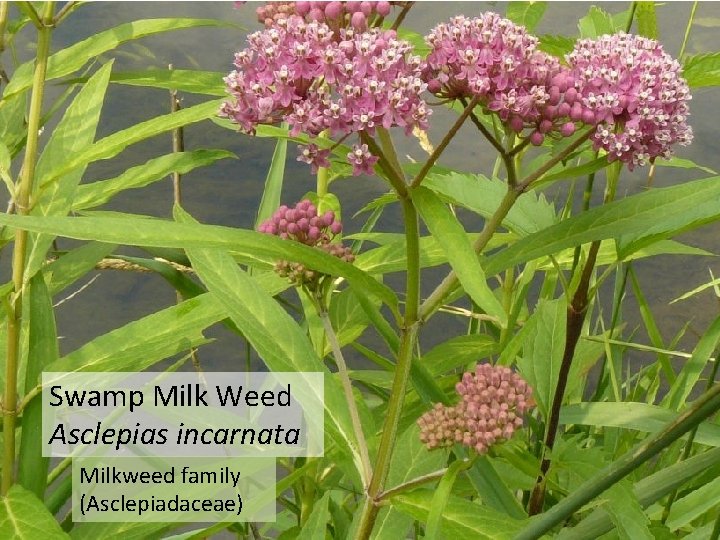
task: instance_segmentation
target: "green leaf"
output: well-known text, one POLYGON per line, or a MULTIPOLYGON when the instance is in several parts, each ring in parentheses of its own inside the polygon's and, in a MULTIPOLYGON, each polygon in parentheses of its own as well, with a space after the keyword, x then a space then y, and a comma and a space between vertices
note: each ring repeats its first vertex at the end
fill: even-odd
MULTIPOLYGON (((329 314, 332 325, 336 330, 338 341, 342 347, 353 342, 359 338, 370 323, 368 316, 362 306, 358 301, 355 291, 349 288, 342 291, 338 294, 333 295, 330 302, 329 314)), ((330 344, 326 344, 324 355, 330 354, 331 350, 330 344)), ((375 302, 375 307, 379 310, 380 304, 375 302)))
POLYGON ((540 36, 539 49, 547 53, 560 58, 564 58, 565 54, 571 52, 575 44, 575 39, 573 38, 561 35, 554 35, 546 34, 540 36))
MULTIPOLYGON (((691 457, 686 460, 675 463, 635 483, 634 490, 642 507, 646 507, 658 501, 680 487, 694 477, 720 463, 720 448, 716 448, 709 451, 691 457)), ((587 517, 574 527, 562 529, 557 540, 584 540, 588 538, 597 538, 612 529, 613 525, 603 507, 595 510, 587 517)))
MULTIPOLYGON (((679 414, 662 407, 645 403, 627 402, 617 402, 595 403, 585 402, 562 407, 560 415, 560 423, 566 424, 589 425, 599 427, 612 427, 636 430, 649 433, 655 433, 677 418, 679 414)), ((699 425, 695 438, 695 442, 711 446, 720 446, 720 427, 710 422, 704 422, 699 425)))
POLYGON ((632 235, 635 242, 633 249, 638 249, 657 240, 697 228, 702 225, 720 219, 718 208, 720 201, 720 183, 717 176, 666 188, 658 188, 613 202, 572 217, 541 231, 525 237, 498 254, 488 258, 485 268, 488 274, 493 275, 515 265, 582 244, 623 235, 632 235))
MULTIPOLYGON (((115 73, 111 77, 110 82, 134 86, 161 88, 181 92, 208 95, 221 97, 227 95, 226 87, 223 78, 227 73, 206 71, 177 69, 167 70, 148 69, 144 71, 115 73)), ((80 79, 67 81, 73 82, 82 81, 80 79)))
POLYGON ((602 35, 615 33, 616 29, 612 16, 600 8, 592 5, 587 15, 580 19, 578 26, 581 38, 596 38, 602 35))
POLYGON ((720 52, 712 52, 710 53, 705 53, 689 56, 685 59, 683 67, 683 75, 691 88, 720 85, 720 52))
POLYGON ((90 242, 68 252, 46 265, 43 270, 51 295, 54 296, 84 276, 95 267, 97 262, 112 252, 116 246, 112 244, 90 242))
POLYGON ((696 168, 709 174, 716 175, 716 171, 708 167, 697 164, 693 161, 688 159, 676 157, 673 157, 667 160, 665 159, 656 160, 654 165, 662 167, 670 167, 688 169, 696 168))
POLYGON ((53 170, 49 172, 41 179, 43 185, 49 183, 75 169, 95 161, 112 158, 129 146, 154 136, 216 116, 221 100, 214 100, 164 115, 136 124, 129 128, 117 132, 98 141, 83 151, 65 158, 56 164, 53 170))
POLYGON ((77 211, 92 208, 108 202, 111 198, 125 190, 144 187, 154 182, 164 179, 173 172, 184 174, 196 168, 209 165, 221 159, 236 158, 233 153, 225 150, 200 149, 192 151, 174 153, 152 159, 141 165, 127 169, 124 173, 114 178, 80 185, 72 204, 72 210, 77 211))
MULTIPOLYGON (((332 376, 315 352, 310 342, 295 320, 246 273, 240 269, 231 256, 217 249, 207 249, 187 246, 186 250, 198 275, 225 311, 243 332, 246 338, 271 371, 322 372, 326 374, 324 395, 326 415, 331 421, 329 427, 336 441, 349 447, 358 472, 362 469, 358 443, 355 438, 347 405, 339 380, 332 376)), ((177 219, 187 224, 192 224, 193 219, 176 205, 175 212, 177 219)))
POLYGON ((553 168, 539 180, 533 184, 533 188, 543 185, 551 183, 561 179, 574 178, 581 176, 586 176, 600 170, 608 165, 607 157, 603 156, 580 165, 570 167, 559 165, 553 168), (556 170, 557 168, 557 172, 552 172, 556 170))
POLYGON ((606 507, 621 540, 656 540, 648 529, 649 521, 633 491, 629 480, 625 479, 611 487, 606 494, 607 501, 606 507))
POLYGON ((479 457, 472 468, 467 471, 468 478, 477 492, 484 504, 497 510, 505 512, 511 517, 517 519, 523 519, 527 516, 522 506, 516 497, 507 486, 493 465, 493 461, 488 456, 484 455, 479 457))
MULTIPOLYGON (((44 279, 43 273, 39 272, 30 281, 29 286, 26 290, 29 295, 28 352, 25 374, 24 394, 27 394, 39 384, 42 372, 47 365, 57 360, 59 356, 57 335, 52 300, 44 279)), ((36 397, 23 409, 18 471, 18 482, 41 499, 44 497, 49 461, 49 457, 43 457, 44 442, 42 436, 42 399, 36 397)))
POLYGON ((37 232, 45 232, 72 238, 138 246, 184 248, 189 247, 222 248, 251 259, 262 257, 268 262, 282 259, 300 262, 312 268, 346 278, 353 288, 381 300, 397 314, 397 297, 389 288, 355 267, 316 249, 294 242, 289 242, 266 234, 219 226, 170 222, 165 220, 131 217, 81 217, 77 218, 63 217, 37 217, 0 214, 0 223, 37 232))
POLYGON ((717 478, 683 497, 675 501, 668 516, 667 523, 668 527, 673 531, 677 530, 688 525, 694 520, 700 517, 708 511, 718 507, 720 503, 720 478, 717 478))
MULTIPOLYGON (((448 538, 483 540, 499 540, 510 539, 521 529, 522 523, 492 509, 450 494, 443 513, 441 523, 441 530, 448 538)), ((402 494, 392 498, 392 505, 402 511, 421 521, 426 521, 433 499, 434 491, 430 490, 420 489, 406 494, 402 494)))
MULTIPOLYGON (((393 453, 386 487, 390 489, 418 477, 432 473, 442 468, 447 458, 447 453, 442 451, 429 451, 421 441, 418 426, 414 423, 397 438, 396 449, 393 453)), ((380 511, 372 536, 373 540, 381 540, 395 538, 405 538, 412 525, 412 518, 391 507, 380 511)))
POLYGON ((658 29, 655 8, 655 2, 651 1, 638 1, 636 4, 635 14, 638 24, 638 33, 643 36, 653 39, 658 39, 658 29))
MULTIPOLYGON (((507 184, 499 180, 491 180, 481 175, 454 173, 442 174, 430 173, 422 184, 436 193, 449 202, 461 206, 488 218, 494 214, 507 191, 507 184)), ((523 236, 534 233, 553 225, 557 221, 553 205, 547 202, 543 196, 530 192, 519 198, 503 221, 503 225, 518 235, 523 236)))
POLYGON ((488 285, 484 273, 466 233, 456 218, 445 205, 437 197, 433 192, 422 186, 412 191, 412 197, 422 218, 431 234, 438 240, 459 280, 464 289, 474 302, 490 315, 496 318, 499 324, 504 327, 507 325, 507 315, 502 306, 488 285))
POLYGON ((208 294, 203 294, 135 321, 94 339, 77 350, 46 366, 45 371, 58 372, 141 371, 164 359, 202 344, 207 341, 202 334, 203 330, 227 316, 221 304, 208 294))
POLYGON ((470 334, 454 337, 438 345, 423 355, 422 362, 434 376, 444 375, 454 368, 463 367, 473 362, 479 361, 497 353, 498 346, 495 340, 490 336, 482 334, 470 334))
POLYGON ((331 518, 328 506, 330 495, 330 491, 324 493, 321 499, 314 503, 312 512, 303 526, 300 533, 296 538, 298 540, 323 540, 326 535, 327 525, 331 518))
POLYGON ((272 216, 273 212, 280 206, 281 195, 283 184, 287 150, 287 139, 278 139, 275 148, 267 175, 263 192, 255 224, 255 230, 259 225, 272 216))
MULTIPOLYGON (((40 183, 38 199, 32 211, 32 215, 66 215, 70 209, 75 191, 84 173, 87 162, 60 175, 53 175, 53 171, 70 156, 81 153, 89 148, 94 141, 112 65, 111 61, 97 71, 80 91, 68 108, 57 126, 54 130, 38 161, 35 174, 40 183)), ((49 235, 41 235, 33 240, 29 253, 26 271, 28 276, 32 276, 45 262, 46 254, 55 236, 49 235)))
POLYGON ((692 356, 685 364, 680 372, 666 397, 663 400, 663 405, 672 410, 680 410, 684 405, 686 401, 699 379, 704 369, 717 347, 720 340, 720 317, 717 317, 703 335, 693 351, 692 356))
POLYGON ((68 539, 68 535, 62 530, 57 522, 44 506, 40 499, 19 485, 14 485, 0 501, 0 537, 6 540, 35 540, 41 538, 45 540, 68 539))
POLYGON ((450 464, 435 490, 433 495, 426 522, 426 536, 430 538, 441 538, 440 530, 441 526, 441 519, 458 475, 463 470, 467 468, 468 464, 465 460, 457 460, 450 464))
POLYGON ((517 24, 525 27, 531 34, 542 18, 547 7, 547 2, 535 1, 530 2, 522 1, 510 1, 506 9, 506 17, 517 24))
MULTIPOLYGON (((46 80, 51 80, 68 75, 80 69, 88 62, 113 49, 125 42, 156 34, 181 29, 207 26, 218 27, 224 27, 233 26, 232 23, 210 19, 170 18, 159 18, 134 21, 97 33, 86 39, 49 56, 46 80)), ((4 90, 3 101, 15 94, 31 87, 32 81, 34 62, 28 61, 19 67, 15 72, 9 84, 4 90)), ((0 102, 0 108, 4 103, 0 102)))
POLYGON ((537 309, 527 322, 522 330, 524 354, 518 362, 518 367, 524 378, 533 389, 533 396, 542 414, 547 417, 554 395, 565 346, 566 318, 567 307, 564 297, 550 301, 541 301, 537 309))

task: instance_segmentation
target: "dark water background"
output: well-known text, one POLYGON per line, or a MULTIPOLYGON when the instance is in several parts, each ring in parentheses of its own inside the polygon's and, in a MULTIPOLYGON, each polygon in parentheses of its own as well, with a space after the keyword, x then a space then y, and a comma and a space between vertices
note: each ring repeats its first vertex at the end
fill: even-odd
MULTIPOLYGON (((185 149, 224 148, 236 152, 238 160, 225 160, 183 176, 183 206, 201 222, 247 228, 253 224, 274 142, 242 136, 206 122, 185 129, 185 149)), ((158 276, 105 270, 93 284, 57 309, 57 321, 62 353, 70 352, 94 337, 175 303, 175 292, 158 276)), ((710 291, 668 307, 669 300, 711 279, 708 270, 720 277, 720 266, 714 257, 663 256, 634 263, 666 343, 689 321, 689 333, 680 345, 689 352, 720 306, 710 291)), ((198 28, 152 37, 123 46, 114 54, 114 72, 159 68, 195 69, 228 72, 232 67, 233 52, 244 47, 245 31, 232 28, 198 28)), ((255 2, 237 11, 230 2, 92 2, 81 7, 55 31, 53 39, 53 52, 117 24, 145 18, 174 17, 214 18, 236 22, 252 32, 259 28, 254 15, 255 2)), ((167 91, 110 85, 97 138, 169 111, 169 97, 167 91)), ((718 88, 695 89, 691 109, 695 140, 691 147, 678 149, 678 155, 720 171, 718 147, 718 88)), ((465 127, 439 162, 454 168, 490 174, 495 155, 471 127, 465 127)), ((423 34, 438 22, 456 14, 474 15, 490 9, 504 14, 505 3, 471 2, 422 2, 414 7, 406 21, 408 27, 423 34)), ((170 216, 172 204, 172 187, 170 179, 141 190, 129 191, 115 198, 105 209, 158 216, 170 216)), ((86 173, 85 182, 111 178, 133 166, 171 151, 169 134, 129 148, 115 159, 93 164, 86 173)), ((370 199, 388 190, 380 179, 360 177, 340 180, 331 187, 341 200, 348 232, 358 231, 364 219, 347 220, 370 199)), ((244 366, 244 343, 220 327, 206 333, 218 340, 200 351, 201 362, 206 369, 237 369, 244 366)), ((720 50, 716 25, 720 24, 720 3, 701 2, 686 50, 687 54, 720 50)), ((670 54, 678 55, 692 4, 674 1, 657 7, 661 40, 670 54)), ((589 9, 590 2, 551 3, 536 33, 576 33, 578 19, 589 9)), ((304 193, 314 189, 314 178, 306 166, 295 162, 295 149, 290 145, 282 202, 293 203, 304 193)), ((425 346, 465 331, 467 321, 446 316, 435 318, 422 339, 425 346)), ((717 253, 720 249, 720 223, 681 237, 680 241, 717 253)), ((654 184, 659 187, 705 176, 702 172, 658 167, 654 184)), ((624 173, 619 196, 643 191, 647 168, 630 175, 624 173)), ((440 107, 433 116, 430 137, 436 145, 453 118, 440 107)), ((396 207, 388 210, 376 230, 395 232, 401 230, 401 220, 396 207)), ((18 56, 22 59, 32 58, 34 33, 27 28, 18 42, 18 56)), ((622 312, 630 330, 642 324, 631 294, 622 312)), ((414 139, 398 141, 401 155, 410 155, 419 160, 424 156, 414 139)), ((424 273, 423 295, 435 286, 441 273, 424 273)), ((598 3, 613 14, 625 10, 629 3, 598 3)), ((567 185, 548 191, 547 196, 561 204, 567 185)), ((467 230, 479 230, 481 221, 463 213, 467 230)), ((207 98, 185 94, 182 105, 189 106, 207 98)), ((642 329, 634 336, 637 342, 649 343, 642 329)), ((403 280, 397 275, 389 281, 401 291, 403 280)), ((602 289, 605 301, 610 299, 611 288, 602 289)), ((643 361, 641 353, 632 353, 631 360, 643 361)), ((90 280, 92 273, 66 294, 90 280)), ((8 254, 0 262, 6 269, 8 254)))

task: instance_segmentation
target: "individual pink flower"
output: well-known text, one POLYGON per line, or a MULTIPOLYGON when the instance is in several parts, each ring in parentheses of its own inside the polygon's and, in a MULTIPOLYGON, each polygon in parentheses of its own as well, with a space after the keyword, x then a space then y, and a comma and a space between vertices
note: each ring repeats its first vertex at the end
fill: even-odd
POLYGON ((687 103, 691 98, 687 83, 681 76, 681 65, 665 52, 659 42, 644 37, 621 33, 614 35, 605 35, 593 40, 587 39, 579 40, 570 54, 566 56, 571 72, 569 83, 577 91, 572 104, 576 111, 593 117, 598 124, 597 129, 592 138, 595 148, 607 150, 609 161, 618 159, 627 164, 629 169, 658 157, 670 158, 673 144, 688 145, 692 140, 692 128, 686 123, 689 112, 687 103))
POLYGON ((509 368, 487 364, 478 364, 474 373, 467 372, 455 387, 461 399, 457 405, 451 406, 436 404, 432 410, 425 413, 418 421, 421 441, 430 449, 451 446, 456 443, 473 449, 481 454, 486 453, 492 445, 510 439, 517 428, 523 425, 523 417, 534 405, 531 388, 521 377, 509 368))
POLYGON ((331 165, 329 161, 330 149, 320 149, 316 144, 310 144, 306 145, 298 145, 298 155, 297 160, 308 164, 311 166, 311 171, 313 174, 317 173, 319 167, 329 168, 331 165))
POLYGON ((364 174, 370 175, 374 174, 374 164, 378 161, 378 157, 373 155, 369 152, 367 144, 357 145, 358 144, 352 146, 352 151, 347 154, 348 161, 353 167, 353 176, 364 174))

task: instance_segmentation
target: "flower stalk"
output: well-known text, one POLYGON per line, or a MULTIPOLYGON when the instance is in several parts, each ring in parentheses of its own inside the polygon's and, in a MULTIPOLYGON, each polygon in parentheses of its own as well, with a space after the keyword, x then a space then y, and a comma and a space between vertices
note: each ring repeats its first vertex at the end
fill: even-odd
MULTIPOLYGON (((12 263, 12 279, 14 288, 10 302, 7 326, 7 351, 5 381, 3 401, 3 430, 4 436, 2 482, 0 488, 2 495, 6 494, 14 482, 15 456, 15 435, 17 411, 17 377, 20 357, 21 323, 25 285, 25 268, 28 237, 28 232, 17 228, 15 235, 15 242, 12 263)), ((16 190, 15 207, 17 212, 23 215, 29 214, 35 187, 35 170, 38 153, 38 143, 42 112, 42 106, 53 25, 54 2, 47 2, 42 17, 42 25, 39 29, 33 82, 28 121, 26 149, 19 184, 16 190)))
POLYGON ((419 224, 417 211, 410 197, 401 197, 405 227, 407 266, 406 302, 403 325, 401 332, 401 339, 388 406, 372 478, 368 488, 358 527, 355 536, 355 540, 366 540, 371 535, 379 508, 379 502, 389 471, 392 454, 395 444, 409 377, 413 353, 419 328, 420 272, 419 253, 419 224))

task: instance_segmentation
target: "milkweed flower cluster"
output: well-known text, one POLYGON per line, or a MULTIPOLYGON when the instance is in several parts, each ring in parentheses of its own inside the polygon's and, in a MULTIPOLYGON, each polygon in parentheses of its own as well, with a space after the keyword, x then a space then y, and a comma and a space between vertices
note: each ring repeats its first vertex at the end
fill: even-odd
POLYGON ((487 364, 478 364, 474 373, 466 372, 456 387, 461 399, 459 403, 453 406, 439 404, 419 418, 418 423, 421 441, 431 450, 437 448, 451 446, 456 443, 473 449, 483 455, 494 444, 510 439, 515 431, 523 424, 523 416, 534 405, 531 388, 521 377, 509 368, 487 364))
MULTIPOLYGON (((548 137, 571 137, 583 125, 597 128, 591 137, 595 149, 605 149, 610 161, 621 159, 631 169, 659 157, 669 158, 673 144, 689 145, 693 130, 687 125, 689 92, 678 62, 665 53, 658 41, 626 34, 579 40, 564 64, 539 49, 539 41, 522 27, 489 11, 473 19, 461 15, 437 26, 424 38, 431 49, 425 61, 414 55, 410 44, 397 38, 395 32, 365 27, 367 22, 385 16, 391 7, 389 2, 276 2, 257 9, 267 28, 248 37, 249 46, 235 55, 236 69, 224 79, 232 98, 222 106, 220 114, 239 124, 242 131, 252 134, 258 125, 288 121, 293 137, 303 132, 312 138, 324 133, 341 140, 354 133, 374 134, 375 127, 403 127, 408 135, 416 128, 426 131, 430 110, 420 95, 426 90, 443 99, 476 99, 486 112, 494 112, 508 128, 538 146, 548 137)), ((346 155, 355 175, 372 172, 377 158, 359 143, 346 155)), ((330 149, 311 144, 300 147, 298 159, 316 168, 329 166, 330 149)))
POLYGON ((665 53, 656 40, 625 34, 579 40, 571 53, 566 56, 567 66, 538 49, 538 39, 528 34, 524 28, 489 11, 476 18, 456 17, 434 28, 425 40, 432 47, 422 74, 430 91, 443 98, 476 98, 488 110, 496 113, 502 122, 518 134, 530 128, 529 139, 535 145, 541 144, 547 134, 563 137, 571 136, 579 125, 598 126, 592 137, 595 149, 606 149, 610 161, 620 159, 631 169, 657 157, 670 157, 672 144, 688 145, 692 139, 692 129, 687 125, 689 90, 686 82, 680 75, 680 64, 665 53))
POLYGON ((619 159, 631 169, 636 165, 644 165, 654 157, 670 158, 672 144, 688 145, 692 140, 692 129, 687 123, 689 101, 691 97, 687 83, 681 76, 681 65, 664 51, 656 40, 622 33, 602 36, 596 40, 580 39, 566 58, 571 69, 567 79, 568 93, 573 91, 574 108, 588 110, 599 124, 592 138, 595 149, 603 148, 611 161, 619 159))
POLYGON ((557 59, 539 50, 537 38, 528 34, 525 28, 492 12, 487 12, 476 18, 458 16, 435 27, 424 39, 431 48, 423 74, 429 90, 442 98, 477 98, 482 105, 494 112, 518 134, 526 128, 532 128, 531 141, 537 144, 542 143, 545 134, 556 128, 569 136, 574 130, 574 126, 565 115, 559 114, 560 94, 552 89, 552 78, 562 70, 557 59))
MULTIPOLYGON (((342 232, 342 224, 336 217, 334 212, 330 210, 321 215, 317 215, 317 207, 308 200, 303 200, 291 208, 285 205, 280 206, 271 217, 259 226, 258 231, 264 233, 277 236, 283 239, 295 241, 321 250, 348 263, 353 263, 354 255, 349 248, 333 240, 342 232)), ((284 261, 279 261, 275 267, 276 272, 283 277, 288 278, 290 282, 298 286, 307 286, 312 289, 317 286, 324 274, 308 268, 300 263, 284 261)))
MULTIPOLYGON (((373 29, 362 32, 344 28, 334 31, 324 23, 306 22, 298 17, 277 20, 273 26, 248 36, 249 47, 235 54, 235 70, 224 79, 232 99, 222 105, 220 115, 229 118, 240 125, 241 130, 252 134, 258 125, 288 121, 293 137, 303 132, 314 138, 326 130, 332 136, 342 138, 353 133, 364 132, 373 135, 376 126, 387 128, 401 125, 409 135, 414 128, 426 129, 430 110, 420 96, 427 86, 421 78, 421 58, 412 54, 412 45, 396 37, 395 32, 373 29)), ((301 148, 301 160, 322 167, 329 154, 301 148)), ((367 168, 353 163, 354 174, 359 174, 367 168)))

